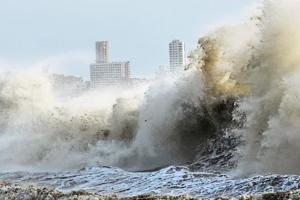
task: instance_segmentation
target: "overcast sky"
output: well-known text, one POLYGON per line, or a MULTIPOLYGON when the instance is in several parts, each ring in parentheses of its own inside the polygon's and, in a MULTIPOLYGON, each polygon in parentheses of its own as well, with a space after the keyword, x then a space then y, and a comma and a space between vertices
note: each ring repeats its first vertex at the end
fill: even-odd
POLYGON ((63 73, 83 76, 88 80, 89 64, 95 60, 94 49, 94 41, 99 40, 106 40, 110 41, 111 61, 131 61, 133 76, 147 76, 152 74, 158 66, 168 64, 168 43, 174 39, 179 39, 185 42, 187 51, 192 50, 196 45, 198 38, 219 25, 229 23, 236 23, 246 19, 244 13, 253 6, 254 0, 0 0, 0 65, 1 69, 10 70, 17 68, 26 69, 32 66, 39 67, 47 66, 53 71, 63 73))

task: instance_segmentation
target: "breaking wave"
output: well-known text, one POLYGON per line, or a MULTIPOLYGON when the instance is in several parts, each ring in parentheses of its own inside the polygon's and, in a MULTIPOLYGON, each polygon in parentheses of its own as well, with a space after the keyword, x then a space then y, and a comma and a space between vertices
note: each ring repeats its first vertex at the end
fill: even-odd
POLYGON ((90 165, 103 165, 116 166, 131 170, 149 170, 173 164, 177 165, 186 164, 197 171, 201 169, 218 171, 231 170, 235 174, 241 175, 257 173, 300 173, 300 144, 300 108, 299 104, 300 90, 300 18, 299 14, 300 0, 264 0, 258 13, 242 25, 222 27, 199 40, 197 47, 190 56, 191 61, 185 72, 177 76, 168 76, 134 88, 114 88, 87 91, 77 95, 66 97, 57 96, 48 75, 39 73, 13 73, 0 75, 0 169, 5 171, 28 170, 59 170, 76 169, 90 165))
POLYGON ((196 59, 196 64, 202 71, 206 79, 207 98, 215 99, 232 97, 236 99, 237 104, 232 117, 240 123, 239 127, 230 129, 231 134, 241 139, 237 149, 236 159, 237 165, 235 172, 239 174, 266 173, 294 173, 299 174, 299 151, 299 105, 298 101, 299 95, 300 43, 299 14, 300 2, 296 0, 281 1, 277 0, 264 0, 260 10, 260 14, 252 17, 250 21, 242 25, 222 28, 206 37, 200 39, 198 53, 206 55, 200 59, 196 59))

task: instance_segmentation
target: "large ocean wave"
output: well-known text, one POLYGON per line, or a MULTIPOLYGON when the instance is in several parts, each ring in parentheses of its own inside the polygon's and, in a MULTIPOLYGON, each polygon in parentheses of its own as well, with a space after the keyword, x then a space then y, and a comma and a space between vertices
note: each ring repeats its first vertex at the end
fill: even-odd
POLYGON ((299 141, 300 107, 299 101, 300 93, 300 17, 299 11, 300 4, 299 0, 265 0, 256 15, 243 24, 223 27, 200 39, 197 47, 190 56, 191 61, 184 73, 175 76, 171 75, 134 88, 111 88, 84 92, 75 96, 63 97, 56 95, 48 75, 40 73, 9 73, 0 75, 0 170, 5 171, 30 170, 69 170, 94 165, 103 165, 116 166, 129 170, 149 170, 169 165, 189 165, 195 169, 220 170, 230 171, 237 176, 256 173, 300 173, 299 141))

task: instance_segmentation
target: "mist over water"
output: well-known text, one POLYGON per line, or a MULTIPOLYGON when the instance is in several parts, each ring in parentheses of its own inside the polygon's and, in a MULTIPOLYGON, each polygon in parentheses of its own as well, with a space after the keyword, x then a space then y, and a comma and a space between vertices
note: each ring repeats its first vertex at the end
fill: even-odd
POLYGON ((199 88, 195 87, 196 91, 186 90, 191 82, 186 81, 187 77, 176 78, 170 77, 152 84, 149 88, 148 84, 129 89, 119 88, 110 88, 99 90, 92 90, 70 97, 57 96, 53 89, 48 75, 39 73, 15 73, 11 74, 4 74, 0 77, 1 109, 1 138, 0 157, 2 170, 59 170, 74 169, 91 165, 109 165, 140 169, 167 164, 173 160, 169 153, 176 147, 177 138, 170 140, 174 123, 180 116, 180 108, 174 109, 175 105, 185 101, 192 101, 199 93, 199 88), (179 83, 183 88, 175 89, 175 82, 179 83))
POLYGON ((240 140, 237 148, 228 148, 234 156, 230 159, 235 161, 235 167, 230 169, 236 175, 245 175, 257 173, 267 173, 300 174, 300 151, 300 130, 300 106, 299 102, 300 92, 300 13, 300 0, 264 0, 259 10, 250 20, 240 25, 223 27, 200 39, 197 47, 190 56, 191 62, 185 72, 177 76, 168 76, 134 88, 113 88, 87 91, 70 97, 57 95, 47 74, 19 72, 21 73, 0 74, 0 170, 5 171, 27 170, 31 171, 79 169, 83 167, 99 165, 116 166, 130 170, 146 170, 169 165, 183 165, 195 162, 203 156, 212 156, 200 154, 210 141, 214 141, 216 146, 225 145, 220 138, 228 137, 240 140))
POLYGON ((200 40, 200 49, 205 51, 206 56, 200 66, 207 78, 209 94, 214 98, 220 98, 220 96, 234 96, 237 100, 238 105, 236 109, 234 117, 243 123, 242 128, 232 130, 233 134, 240 136, 244 144, 239 147, 239 155, 237 163, 237 173, 260 173, 264 172, 283 173, 299 173, 299 156, 298 152, 299 148, 299 108, 298 104, 299 88, 298 80, 300 63, 299 46, 300 25, 299 14, 300 2, 296 0, 280 1, 271 1, 265 0, 261 9, 261 14, 253 17, 250 22, 236 27, 225 27, 200 40), (245 115, 246 119, 242 120, 245 115))

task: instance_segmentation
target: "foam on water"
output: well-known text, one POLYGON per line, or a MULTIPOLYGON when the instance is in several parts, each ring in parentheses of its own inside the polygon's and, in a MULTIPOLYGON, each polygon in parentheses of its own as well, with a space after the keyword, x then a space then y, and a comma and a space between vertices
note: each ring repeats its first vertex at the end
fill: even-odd
POLYGON ((53 187, 64 192, 77 191, 82 190, 105 195, 117 195, 123 197, 127 197, 146 194, 165 195, 188 195, 194 197, 204 197, 208 198, 219 197, 237 197, 243 195, 260 194, 268 192, 281 191, 282 192, 300 188, 300 176, 294 176, 273 175, 263 176, 258 176, 242 179, 234 179, 224 175, 200 172, 191 172, 185 167, 174 167, 173 166, 154 172, 127 172, 118 168, 102 167, 96 167, 86 168, 78 171, 55 173, 13 173, 1 174, 0 179, 20 184, 27 183, 36 184, 40 186, 44 186, 53 187))

